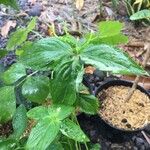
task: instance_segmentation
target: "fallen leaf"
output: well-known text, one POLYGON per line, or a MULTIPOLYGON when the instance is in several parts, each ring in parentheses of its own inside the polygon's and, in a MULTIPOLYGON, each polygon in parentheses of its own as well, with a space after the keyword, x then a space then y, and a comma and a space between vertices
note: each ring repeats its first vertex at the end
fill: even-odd
POLYGON ((85 69, 85 73, 90 74, 94 74, 92 73, 96 70, 95 67, 91 66, 87 66, 85 69))
POLYGON ((13 20, 14 21, 10 20, 8 21, 7 21, 5 25, 1 28, 1 34, 3 37, 7 37, 8 34, 10 30, 10 26, 11 27, 15 28, 16 26, 16 22, 17 21, 13 20))
POLYGON ((79 10, 81 10, 84 4, 84 0, 76 0, 76 8, 79 10))
POLYGON ((31 5, 35 4, 36 0, 28 0, 28 4, 29 3, 33 4, 31 5))
POLYGON ((28 16, 28 14, 24 12, 21 12, 16 15, 18 17, 24 17, 28 16))

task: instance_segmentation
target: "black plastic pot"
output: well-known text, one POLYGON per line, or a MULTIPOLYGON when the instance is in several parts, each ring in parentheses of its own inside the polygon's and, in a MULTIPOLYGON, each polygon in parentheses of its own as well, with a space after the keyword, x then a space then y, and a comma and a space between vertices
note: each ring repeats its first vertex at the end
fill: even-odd
MULTIPOLYGON (((112 86, 118 86, 122 85, 123 86, 132 87, 133 83, 128 81, 122 80, 113 80, 106 82, 99 86, 95 93, 96 98, 99 92, 112 86)), ((135 130, 126 130, 118 128, 114 126, 108 122, 103 119, 99 117, 101 121, 105 123, 106 126, 108 126, 114 130, 116 130, 118 132, 122 133, 126 134, 124 133, 130 133, 128 134, 132 133, 136 133, 141 131, 145 129, 148 125, 145 126, 141 128, 139 128, 135 130)), ((150 94, 142 87, 138 85, 137 88, 138 89, 142 92, 145 93, 150 99, 150 94)))

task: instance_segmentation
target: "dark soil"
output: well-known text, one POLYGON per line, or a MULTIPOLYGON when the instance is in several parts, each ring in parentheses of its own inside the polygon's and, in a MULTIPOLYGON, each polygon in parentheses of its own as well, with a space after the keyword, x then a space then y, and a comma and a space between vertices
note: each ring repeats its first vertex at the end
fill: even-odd
POLYGON ((149 150, 150 148, 150 146, 145 139, 141 133, 131 134, 119 134, 121 133, 114 129, 113 129, 105 124, 98 116, 88 116, 84 114, 82 114, 78 116, 78 119, 82 129, 89 137, 93 143, 98 143, 101 145, 101 149, 104 150, 149 150))

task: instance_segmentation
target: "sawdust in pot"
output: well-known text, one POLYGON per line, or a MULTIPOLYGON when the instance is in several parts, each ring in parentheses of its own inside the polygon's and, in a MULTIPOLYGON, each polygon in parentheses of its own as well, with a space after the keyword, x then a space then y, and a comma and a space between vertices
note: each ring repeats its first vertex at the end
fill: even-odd
POLYGON ((98 95, 98 97, 101 101, 102 102, 100 112, 99 110, 99 115, 107 122, 118 128, 128 130, 133 130, 141 128, 150 123, 150 100, 148 96, 144 93, 137 89, 134 92, 134 93, 131 98, 128 102, 125 101, 125 97, 126 97, 130 89, 130 87, 122 86, 113 86, 101 91, 98 95))

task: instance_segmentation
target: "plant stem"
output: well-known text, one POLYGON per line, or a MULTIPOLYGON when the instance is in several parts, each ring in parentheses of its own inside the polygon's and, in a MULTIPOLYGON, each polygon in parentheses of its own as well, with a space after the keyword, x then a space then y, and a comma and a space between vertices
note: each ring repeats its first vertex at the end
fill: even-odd
MULTIPOLYGON (((80 126, 80 125, 74 112, 73 115, 73 116, 77 124, 80 126)), ((86 142, 84 142, 84 143, 86 150, 89 150, 86 142)))
MULTIPOLYGON (((138 84, 140 77, 139 75, 138 75, 135 80, 130 91, 129 92, 129 93, 126 98, 125 101, 128 102, 132 96, 138 84)), ((145 42, 145 48, 147 49, 144 59, 142 66, 143 64, 143 68, 145 68, 150 56, 150 44, 148 41, 146 44, 145 42)))
POLYGON ((75 143, 76 150, 80 150, 78 148, 78 144, 76 140, 75 143))
POLYGON ((32 76, 38 72, 39 71, 34 71, 34 72, 30 74, 25 78, 18 83, 15 87, 17 87, 21 85, 26 79, 32 76))

